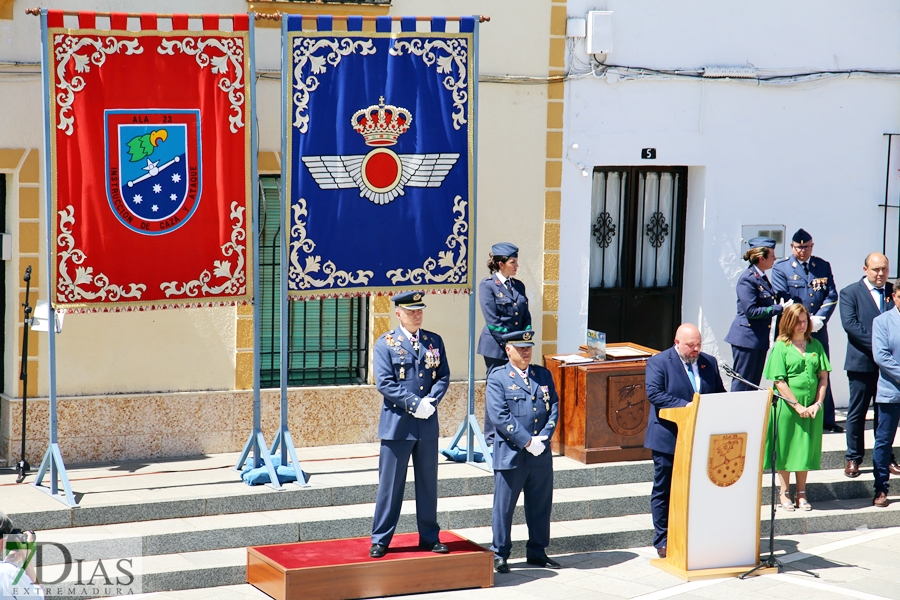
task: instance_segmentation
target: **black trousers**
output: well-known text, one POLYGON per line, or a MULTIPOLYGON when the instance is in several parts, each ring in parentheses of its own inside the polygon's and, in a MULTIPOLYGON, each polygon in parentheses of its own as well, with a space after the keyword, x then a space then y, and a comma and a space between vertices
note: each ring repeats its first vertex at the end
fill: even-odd
POLYGON ((653 450, 652 455, 654 466, 654 480, 650 499, 652 520, 655 532, 653 544, 656 549, 667 545, 668 517, 674 455, 660 452, 653 450))
POLYGON ((846 424, 846 439, 847 443, 846 460, 861 462, 865 454, 864 437, 866 413, 870 404, 874 404, 874 416, 873 423, 876 431, 878 426, 879 411, 878 404, 873 402, 877 389, 878 372, 847 371, 850 395, 846 424))

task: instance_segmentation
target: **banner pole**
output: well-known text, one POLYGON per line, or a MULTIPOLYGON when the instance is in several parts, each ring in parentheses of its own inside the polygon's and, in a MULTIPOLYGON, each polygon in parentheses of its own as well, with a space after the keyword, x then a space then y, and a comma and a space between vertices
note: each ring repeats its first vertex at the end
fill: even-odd
POLYGON ((56 367, 56 315, 53 295, 53 279, 55 271, 53 267, 54 254, 52 190, 51 191, 52 173, 50 115, 49 97, 51 92, 49 67, 47 61, 51 50, 48 29, 47 9, 41 9, 40 14, 42 49, 42 75, 44 138, 44 185, 46 229, 45 234, 47 257, 48 336, 49 366, 49 444, 33 485, 70 507, 79 506, 73 496, 58 443, 57 392, 56 367), (50 474, 50 489, 42 487, 41 482, 49 466, 50 474), (63 482, 64 496, 59 495, 58 480, 63 482))
POLYGON ((289 122, 285 104, 290 95, 290 71, 285 42, 288 36, 288 19, 284 18, 281 21, 282 66, 281 83, 282 87, 281 108, 282 137, 281 144, 281 176, 279 184, 280 222, 280 285, 279 289, 280 315, 279 323, 280 327, 280 422, 279 431, 270 450, 271 456, 280 448, 280 459, 282 465, 292 464, 295 470, 297 485, 304 486, 308 485, 306 477, 296 456, 296 450, 288 426, 288 415, 289 405, 288 400, 289 362, 290 357, 289 346, 289 329, 290 303, 288 297, 288 259, 287 246, 289 239, 287 204, 290 191, 284 186, 287 179, 287 155, 288 134, 283 129, 289 122))
POLYGON ((481 467, 482 465, 475 461, 474 450, 476 441, 482 451, 487 469, 492 473, 491 455, 475 415, 475 354, 476 293, 474 266, 476 262, 477 200, 478 170, 478 87, 479 61, 478 57, 480 18, 475 15, 474 20, 472 57, 473 63, 472 89, 473 115, 471 126, 473 131, 473 163, 472 167, 473 177, 473 191, 470 205, 472 229, 469 233, 469 247, 472 258, 473 271, 469 273, 470 281, 468 335, 468 378, 467 415, 451 442, 449 448, 443 452, 448 456, 454 456, 463 433, 466 433, 466 463, 481 467))
POLYGON ((250 70, 248 80, 251 107, 249 123, 251 130, 251 174, 252 212, 251 219, 254 244, 253 251, 253 379, 253 428, 235 468, 239 470, 243 470, 251 448, 253 453, 253 468, 259 468, 263 463, 269 476, 269 486, 276 490, 284 489, 280 484, 261 430, 260 367, 261 325, 260 265, 259 192, 258 169, 258 122, 256 106, 255 31, 255 22, 250 14, 248 30, 250 70))

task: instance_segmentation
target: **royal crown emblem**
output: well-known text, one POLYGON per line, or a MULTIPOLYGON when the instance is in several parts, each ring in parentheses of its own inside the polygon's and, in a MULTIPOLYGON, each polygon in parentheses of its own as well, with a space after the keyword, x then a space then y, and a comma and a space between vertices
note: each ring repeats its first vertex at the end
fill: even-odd
POLYGON ((388 146, 396 144, 399 136, 408 130, 413 117, 407 109, 385 104, 383 95, 379 100, 379 104, 357 111, 350 120, 354 129, 363 136, 367 146, 388 146))
POLYGON ((398 144, 398 137, 409 130, 413 120, 412 114, 409 110, 385 103, 385 98, 381 97, 378 104, 356 111, 350 120, 354 130, 361 134, 366 145, 374 148, 366 154, 337 156, 303 156, 302 160, 319 187, 324 190, 358 188, 361 196, 378 205, 385 205, 404 194, 404 187, 439 188, 459 158, 458 153, 398 154, 386 146, 398 144))

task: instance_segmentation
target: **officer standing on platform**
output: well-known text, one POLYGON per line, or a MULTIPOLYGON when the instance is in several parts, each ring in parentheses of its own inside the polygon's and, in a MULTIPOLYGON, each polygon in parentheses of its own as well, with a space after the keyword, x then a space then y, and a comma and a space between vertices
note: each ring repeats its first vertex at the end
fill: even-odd
MULTIPOLYGON (((775 261, 775 240, 767 237, 756 237, 748 241, 750 249, 742 257, 751 264, 740 276, 736 285, 737 305, 737 314, 724 340, 732 346, 733 368, 743 378, 755 385, 760 383, 768 349, 773 317, 781 314, 784 308, 794 302, 787 300, 778 302, 776 293, 764 271, 771 269, 775 261)), ((755 389, 736 379, 732 379, 730 391, 749 391, 755 389)))
POLYGON ((519 495, 524 491, 525 516, 528 532, 526 554, 527 564, 556 569, 562 566, 547 556, 546 549, 549 545, 553 487, 552 455, 549 442, 556 428, 558 416, 558 398, 550 372, 546 368, 530 364, 533 350, 533 331, 515 331, 504 334, 505 348, 510 362, 491 371, 487 378, 486 391, 487 411, 496 427, 493 455, 494 483, 495 488, 492 516, 494 563, 497 573, 509 573, 508 560, 512 546, 511 531, 513 515, 519 495))
POLYGON ((450 373, 442 339, 434 333, 421 329, 424 292, 412 291, 398 294, 392 297, 401 326, 380 336, 374 346, 373 358, 376 387, 383 397, 378 433, 381 443, 379 462, 379 480, 369 556, 379 558, 386 554, 399 519, 409 461, 412 456, 415 481, 416 513, 420 547, 439 553, 449 553, 447 546, 440 542, 437 515, 438 419, 435 408, 448 390, 450 373))
MULTIPOLYGON (((837 306, 838 296, 830 264, 819 257, 812 255, 814 243, 811 235, 801 228, 793 235, 791 245, 793 256, 777 260, 772 269, 772 285, 780 298, 792 300, 796 303, 802 303, 808 309, 811 318, 812 336, 822 344, 826 354, 830 358, 827 323, 837 306)), ((829 378, 823 406, 823 430, 839 433, 845 430, 835 423, 835 407, 829 378)))

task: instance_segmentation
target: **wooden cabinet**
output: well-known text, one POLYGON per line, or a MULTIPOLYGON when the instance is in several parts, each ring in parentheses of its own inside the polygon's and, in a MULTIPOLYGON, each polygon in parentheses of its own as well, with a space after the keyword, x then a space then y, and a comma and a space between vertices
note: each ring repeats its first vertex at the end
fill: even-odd
POLYGON ((551 446, 553 451, 586 464, 650 459, 650 451, 642 446, 650 408, 646 395, 645 380, 646 359, 658 351, 629 343, 608 345, 614 347, 634 348, 644 355, 640 358, 614 360, 577 365, 565 364, 549 355, 544 356, 545 365, 552 373, 560 400, 560 421, 551 446))

